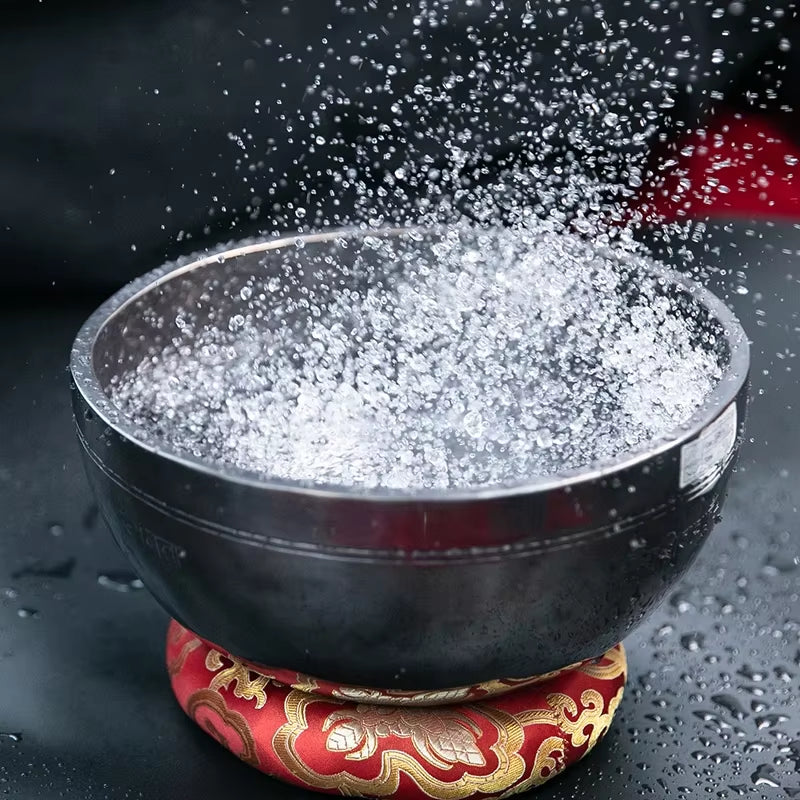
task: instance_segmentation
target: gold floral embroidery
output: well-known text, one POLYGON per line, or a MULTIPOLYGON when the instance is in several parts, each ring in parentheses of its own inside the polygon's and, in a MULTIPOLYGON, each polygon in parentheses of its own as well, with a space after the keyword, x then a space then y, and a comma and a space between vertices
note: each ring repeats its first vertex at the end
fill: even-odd
MULTIPOLYGON (((168 673, 171 677, 176 676, 182 669, 189 655, 201 645, 201 641, 197 637, 193 637, 184 643, 177 656, 169 661, 167 665, 168 673)), ((177 645, 177 642, 172 643, 177 645)))
POLYGON ((246 719, 238 712, 228 709, 222 696, 217 692, 210 689, 202 689, 193 693, 188 701, 186 709, 188 715, 203 729, 221 744, 251 766, 259 767, 259 763, 254 738, 246 719), (235 733, 241 742, 241 751, 237 752, 231 745, 226 735, 226 729, 235 733))
POLYGON ((597 690, 587 689, 581 693, 580 702, 583 707, 580 712, 574 699, 564 694, 556 693, 548 695, 547 702, 558 714, 558 726, 570 739, 572 746, 576 748, 587 745, 587 752, 592 749, 602 735, 606 732, 623 696, 624 687, 620 687, 615 696, 609 702, 608 709, 605 713, 603 696, 597 690))
MULTIPOLYGON (((506 798, 540 785, 566 769, 568 746, 586 756, 606 731, 623 696, 623 685, 606 706, 602 693, 587 688, 575 699, 564 693, 551 693, 546 697, 547 707, 512 714, 483 703, 468 705, 462 704, 478 687, 420 692, 380 691, 354 687, 332 687, 327 689, 346 703, 312 693, 318 689, 317 681, 299 673, 281 673, 285 681, 296 677, 283 702, 284 721, 272 737, 272 749, 282 765, 303 785, 351 796, 387 797, 397 792, 403 775, 435 800, 463 800, 477 794, 506 798), (527 726, 548 725, 547 736, 525 760, 521 755, 527 726), (326 734, 325 746, 329 755, 316 762, 319 732, 326 734), (336 770, 334 753, 342 759, 340 772, 319 772, 310 765, 320 762, 325 770, 336 770), (309 730, 308 708, 321 703, 324 710, 314 712, 309 730), (347 761, 360 763, 356 776, 346 767, 347 761), (392 739, 410 742, 401 749, 392 748, 392 739), (451 779, 441 780, 432 769, 443 773, 451 779), (306 764, 304 754, 313 758, 306 764)), ((268 683, 286 686, 272 674, 212 648, 206 655, 205 666, 214 675, 208 687, 190 696, 187 711, 203 729, 250 764, 259 764, 252 735, 245 717, 227 708, 221 689, 231 690, 236 698, 255 701, 256 710, 266 706, 268 683)), ((577 666, 578 670, 600 681, 624 679, 626 668, 624 650, 618 646, 597 661, 577 666)), ((479 686, 488 695, 538 683, 567 671, 562 670, 529 679, 491 681, 479 686)), ((184 630, 171 633, 170 644, 181 649, 170 665, 184 662, 200 641, 184 630)))
POLYGON ((545 739, 538 748, 534 761, 532 774, 526 781, 514 787, 514 793, 525 791, 530 786, 539 786, 562 771, 566 767, 564 741, 559 736, 552 736, 545 739))
POLYGON ((501 796, 500 800, 526 791, 532 788, 540 786, 565 769, 566 765, 564 740, 558 736, 550 736, 543 740, 536 752, 531 773, 528 778, 513 786, 501 796))
POLYGON ((557 714, 551 709, 531 709, 526 711, 515 713, 515 718, 524 726, 539 724, 545 724, 557 727, 559 723, 557 714))
MULTIPOLYGON (((379 771, 372 778, 361 778, 343 770, 332 775, 318 772, 307 765, 297 751, 297 742, 302 733, 308 729, 307 708, 314 703, 331 701, 293 690, 287 696, 284 707, 287 722, 275 733, 272 746, 280 761, 300 782, 317 789, 338 791, 342 794, 384 797, 397 792, 401 775, 405 774, 418 785, 423 792, 440 800, 462 800, 476 793, 499 794, 518 782, 525 774, 525 764, 519 752, 524 740, 523 726, 511 715, 489 706, 465 706, 462 711, 469 711, 472 717, 485 723, 494 735, 494 741, 485 752, 491 752, 497 760, 497 767, 489 774, 473 774, 468 772, 451 781, 443 781, 431 775, 419 760, 410 754, 399 750, 387 749, 380 752, 379 771)), ((482 726, 473 720, 474 724, 482 730, 482 726)))
POLYGON ((392 736, 411 740, 417 752, 430 764, 440 769, 447 769, 453 764, 459 763, 471 766, 484 766, 486 762, 477 744, 481 730, 469 717, 456 711, 444 710, 440 711, 411 709, 384 709, 361 705, 354 709, 337 711, 330 714, 323 725, 323 731, 330 731, 326 745, 329 751, 346 753, 346 758, 352 760, 364 760, 374 755, 378 749, 378 739, 392 736))
POLYGON ((184 626, 180 625, 177 621, 173 620, 168 631, 168 645, 177 645, 185 635, 192 635, 184 626))
POLYGON ((579 667, 580 672, 597 679, 604 680, 610 680, 615 679, 623 675, 626 670, 626 658, 623 645, 620 644, 609 650, 598 662, 588 662, 579 667))
POLYGON ((290 684, 291 688, 297 689, 297 690, 309 693, 317 693, 320 688, 317 680, 301 673, 297 673, 295 682, 290 684))
POLYGON ((235 684, 233 691, 234 696, 240 699, 255 700, 255 709, 262 709, 266 703, 267 698, 265 689, 270 680, 270 676, 262 675, 252 670, 239 660, 229 655, 224 656, 225 659, 231 662, 231 667, 225 667, 222 653, 211 648, 206 656, 205 665, 209 671, 218 672, 209 685, 210 690, 217 691, 221 688, 229 689, 231 682, 235 684))

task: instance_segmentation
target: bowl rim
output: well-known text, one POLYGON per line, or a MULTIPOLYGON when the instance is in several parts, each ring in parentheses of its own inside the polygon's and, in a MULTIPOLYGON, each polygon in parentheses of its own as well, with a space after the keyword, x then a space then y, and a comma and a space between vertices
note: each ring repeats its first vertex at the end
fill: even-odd
POLYGON ((133 445, 191 471, 253 489, 331 499, 382 502, 431 502, 442 503, 497 499, 514 496, 568 489, 578 484, 594 482, 638 466, 692 440, 734 403, 748 378, 750 359, 749 340, 737 317, 724 301, 699 283, 652 258, 649 273, 682 288, 693 296, 721 324, 730 347, 731 359, 725 373, 701 406, 686 422, 637 448, 625 450, 615 457, 580 468, 500 484, 442 489, 368 487, 270 477, 259 472, 226 465, 215 465, 183 452, 149 435, 125 416, 104 392, 93 366, 94 349, 102 329, 126 307, 161 285, 189 272, 245 255, 297 246, 298 241, 311 244, 342 238, 399 236, 412 232, 433 232, 447 226, 388 226, 375 228, 335 228, 307 234, 281 234, 240 246, 209 249, 205 254, 163 264, 128 283, 101 304, 86 320, 75 337, 70 354, 70 370, 75 387, 91 410, 107 426, 133 445))

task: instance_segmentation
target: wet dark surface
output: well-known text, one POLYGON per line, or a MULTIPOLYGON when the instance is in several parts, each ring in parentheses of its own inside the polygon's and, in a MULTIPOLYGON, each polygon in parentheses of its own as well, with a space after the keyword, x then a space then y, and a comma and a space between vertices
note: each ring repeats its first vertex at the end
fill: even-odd
MULTIPOLYGON (((93 304, 39 307, 0 301, 0 365, 11 380, 0 385, 0 795, 16 798, 70 798, 296 797, 313 795, 280 785, 242 764, 188 722, 172 698, 162 660, 166 617, 130 572, 97 515, 80 464, 72 430, 66 365, 69 342, 93 304)), ((707 260, 730 269, 729 286, 741 283, 734 271, 748 269, 747 294, 731 293, 731 300, 753 340, 753 394, 749 436, 720 526, 688 575, 666 603, 626 642, 630 664, 629 686, 614 727, 592 756, 535 794, 541 798, 800 797, 800 537, 798 530, 800 455, 798 340, 800 336, 800 231, 790 226, 739 223, 713 230, 707 260)))

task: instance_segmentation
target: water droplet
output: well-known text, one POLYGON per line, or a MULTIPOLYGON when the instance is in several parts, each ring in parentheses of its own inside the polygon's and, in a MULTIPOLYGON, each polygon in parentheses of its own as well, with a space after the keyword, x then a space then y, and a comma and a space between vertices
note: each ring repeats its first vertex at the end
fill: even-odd
POLYGON ((790 741, 786 749, 789 754, 790 754, 791 760, 795 762, 795 767, 796 771, 800 771, 800 739, 796 739, 791 741, 790 741))
POLYGON ((630 539, 628 544, 631 550, 639 550, 645 548, 647 543, 646 540, 642 538, 635 538, 630 539))
POLYGON ((798 569, 798 563, 794 557, 783 553, 778 554, 770 554, 765 561, 762 568, 762 574, 771 577, 791 573, 798 569))
POLYGON ((485 426, 484 421, 481 415, 478 411, 473 410, 467 413, 464 417, 464 427, 468 435, 474 438, 480 438, 484 431, 485 426))
POLYGON ((229 320, 228 325, 228 329, 233 332, 241 329, 245 323, 245 319, 243 315, 238 314, 232 316, 229 320))
POLYGON ((784 683, 791 683, 794 676, 785 667, 781 666, 777 666, 773 668, 774 675, 781 681, 784 683))
POLYGON ((704 722, 714 724, 719 730, 730 729, 731 725, 721 718, 719 715, 709 711, 699 710, 692 712, 693 715, 704 722))
POLYGON ((768 786, 772 788, 782 788, 775 775, 775 768, 767 763, 759 766, 751 775, 751 780, 754 786, 768 786))
POLYGON ((17 616, 21 618, 38 618, 40 615, 39 611, 36 609, 24 607, 17 610, 17 616))
POLYGON ((718 694, 711 697, 711 701, 725 709, 737 720, 744 720, 748 715, 738 699, 734 696, 726 694, 718 694))
POLYGON ((8 732, 0 731, 0 740, 7 740, 16 743, 22 742, 23 737, 22 733, 16 732, 8 732))
POLYGON ((694 610, 694 606, 685 592, 675 592, 670 598, 669 602, 671 606, 677 610, 679 614, 684 614, 694 610))
POLYGON ((694 652, 699 650, 703 647, 705 639, 704 633, 696 632, 691 632, 680 637, 681 646, 686 650, 694 652))
POLYGON ((755 669, 748 665, 743 665, 737 672, 737 674, 753 682, 763 682, 767 676, 765 672, 755 669))
POLYGON ((61 537, 64 533, 64 527, 59 523, 53 523, 48 526, 48 530, 51 535, 55 537, 61 537))
POLYGON ((125 571, 111 571, 99 573, 97 577, 97 582, 101 587, 121 593, 126 593, 140 590, 144 588, 142 581, 133 573, 125 571))
POLYGON ((759 730, 768 729, 772 728, 784 722, 788 721, 788 717, 784 715, 775 713, 762 716, 755 718, 756 725, 759 730))

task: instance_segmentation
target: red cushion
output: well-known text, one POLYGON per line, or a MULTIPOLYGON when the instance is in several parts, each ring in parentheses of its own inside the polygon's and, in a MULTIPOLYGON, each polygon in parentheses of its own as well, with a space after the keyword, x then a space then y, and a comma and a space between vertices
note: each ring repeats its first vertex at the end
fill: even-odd
POLYGON ((172 621, 167 640, 167 664, 175 695, 183 709, 199 726, 246 763, 288 783, 328 793, 455 800, 519 792, 541 784, 587 754, 607 730, 621 700, 626 678, 626 658, 621 644, 595 660, 536 679, 500 681, 448 692, 378 692, 335 685, 294 673, 257 668, 217 648, 172 621), (481 695, 488 699, 464 702, 464 697, 481 695), (382 704, 357 702, 363 698, 379 699, 382 704), (276 679, 290 677, 292 685, 276 679))

